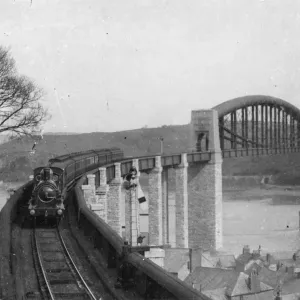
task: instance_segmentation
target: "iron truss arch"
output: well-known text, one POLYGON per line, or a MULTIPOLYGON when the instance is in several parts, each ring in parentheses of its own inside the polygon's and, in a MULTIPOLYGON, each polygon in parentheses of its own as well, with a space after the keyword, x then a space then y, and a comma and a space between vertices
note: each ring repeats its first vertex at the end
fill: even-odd
POLYGON ((253 95, 236 98, 222 103, 212 108, 218 112, 219 122, 220 144, 224 157, 233 156, 231 152, 235 152, 237 156, 260 154, 295 152, 300 150, 300 110, 293 105, 281 99, 269 96, 259 95, 253 95))

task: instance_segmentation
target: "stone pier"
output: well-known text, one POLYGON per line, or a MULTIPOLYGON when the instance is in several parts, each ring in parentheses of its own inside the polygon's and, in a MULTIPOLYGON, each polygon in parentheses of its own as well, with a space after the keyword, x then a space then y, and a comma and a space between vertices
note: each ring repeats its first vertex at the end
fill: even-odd
POLYGON ((188 207, 189 223, 189 245, 191 248, 216 249, 222 247, 222 184, 222 157, 219 138, 218 115, 216 111, 212 110, 192 111, 191 134, 192 139, 190 143, 194 144, 198 139, 198 135, 206 133, 208 142, 208 150, 211 151, 211 160, 206 163, 190 165, 188 169, 188 199, 189 203, 188 207))
POLYGON ((87 177, 88 180, 88 184, 86 185, 82 185, 82 189, 84 194, 84 198, 88 207, 91 208, 91 205, 96 204, 95 187, 95 175, 91 174, 88 174, 87 177))
POLYGON ((106 168, 99 168, 99 174, 100 174, 99 178, 100 182, 99 181, 99 186, 96 191, 96 202, 95 204, 91 204, 91 209, 102 219, 106 222, 107 222, 107 195, 109 188, 108 184, 107 186, 106 168))
POLYGON ((188 179, 187 172, 188 165, 187 160, 187 155, 182 153, 181 158, 181 163, 175 170, 175 190, 176 198, 175 196, 176 208, 176 246, 179 248, 189 248, 189 234, 188 230, 189 226, 188 205, 188 194, 187 183, 188 179))
MULTIPOLYGON (((140 225, 139 214, 138 191, 137 187, 132 187, 127 190, 125 190, 125 236, 130 245, 135 246, 137 246, 137 238, 139 235, 140 231, 139 229, 140 225)), ((135 181, 134 179, 135 184, 139 185, 139 178, 140 174, 139 170, 138 159, 134 159, 133 161, 133 165, 136 169, 137 171, 137 175, 135 181)))
POLYGON ((121 170, 120 163, 115 163, 115 177, 109 184, 109 189, 107 197, 107 221, 110 226, 121 236, 122 236, 121 214, 122 206, 122 195, 121 188, 123 180, 121 176, 121 170))
POLYGON ((149 214, 149 245, 155 246, 163 244, 163 225, 162 208, 163 210, 162 203, 162 179, 161 174, 162 176, 161 157, 156 155, 155 160, 155 168, 153 168, 149 174, 149 192, 148 196, 149 200, 148 204, 149 214))
POLYGON ((162 190, 162 215, 163 229, 162 227, 163 235, 163 244, 169 244, 170 242, 169 233, 170 235, 169 220, 169 210, 168 183, 168 169, 163 169, 161 175, 162 184, 161 182, 162 190))

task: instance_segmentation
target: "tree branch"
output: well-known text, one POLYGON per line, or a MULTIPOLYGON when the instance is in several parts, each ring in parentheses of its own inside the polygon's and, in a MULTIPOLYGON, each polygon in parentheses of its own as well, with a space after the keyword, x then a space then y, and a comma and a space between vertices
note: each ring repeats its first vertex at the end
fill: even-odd
POLYGON ((39 102, 43 95, 43 91, 31 80, 25 76, 17 75, 14 59, 10 55, 9 50, 0 46, 0 132, 10 131, 22 135, 30 135, 31 132, 39 128, 50 116, 47 110, 43 108, 39 102))

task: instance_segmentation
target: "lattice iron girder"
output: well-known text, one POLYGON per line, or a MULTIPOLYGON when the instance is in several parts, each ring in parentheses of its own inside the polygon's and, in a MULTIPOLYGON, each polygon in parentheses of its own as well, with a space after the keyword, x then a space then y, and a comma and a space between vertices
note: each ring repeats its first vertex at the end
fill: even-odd
POLYGON ((224 138, 226 137, 227 140, 231 141, 235 141, 235 140, 239 142, 239 143, 243 145, 243 143, 248 144, 256 145, 260 147, 264 146, 262 144, 258 144, 255 142, 251 140, 248 140, 247 138, 240 135, 236 133, 225 127, 221 126, 220 125, 221 130, 222 128, 224 132, 224 138))
POLYGON ((228 101, 214 108, 219 111, 221 148, 226 150, 228 147, 232 149, 243 147, 242 148, 256 147, 265 148, 281 148, 298 147, 300 144, 300 110, 283 100, 271 97, 267 97, 265 102, 266 96, 249 96, 228 101), (224 107, 227 103, 233 110, 229 111, 228 107, 224 107), (254 97, 255 102, 248 100, 254 97), (230 144, 224 142, 230 140, 230 144), (246 98, 247 101, 240 101, 246 98), (243 105, 247 102, 248 106, 243 105), (256 100, 260 97, 259 101, 256 100))
POLYGON ((300 110, 296 107, 288 102, 285 101, 279 98, 269 96, 259 95, 253 95, 251 96, 247 96, 241 97, 226 101, 212 108, 218 112, 219 118, 226 115, 231 112, 239 109, 245 107, 250 107, 253 105, 257 105, 261 104, 271 106, 281 106, 288 111, 290 115, 293 115, 295 120, 300 120, 300 110))

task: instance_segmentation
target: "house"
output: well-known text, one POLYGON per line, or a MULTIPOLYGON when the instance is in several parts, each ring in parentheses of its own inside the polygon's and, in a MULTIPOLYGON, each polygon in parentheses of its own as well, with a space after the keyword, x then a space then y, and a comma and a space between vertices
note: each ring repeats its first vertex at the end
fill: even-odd
POLYGON ((253 271, 248 275, 243 272, 237 272, 233 270, 230 270, 214 268, 197 267, 185 280, 185 282, 201 292, 213 300, 236 300, 245 299, 258 300, 256 299, 266 300, 273 299, 273 287, 270 286, 262 282, 258 279, 257 273, 253 271))
POLYGON ((258 271, 257 272, 257 276, 259 280, 274 288, 277 287, 278 284, 280 279, 279 275, 281 275, 278 272, 274 271, 271 270, 266 267, 265 266, 261 267, 256 264, 253 264, 250 268, 245 271, 245 274, 249 275, 254 270, 258 271))
POLYGON ((236 259, 236 271, 241 272, 245 271, 246 270, 255 262, 259 265, 263 265, 262 261, 261 263, 260 247, 259 250, 253 250, 252 254, 248 245, 247 245, 243 247, 243 251, 241 255, 239 255, 236 259))

